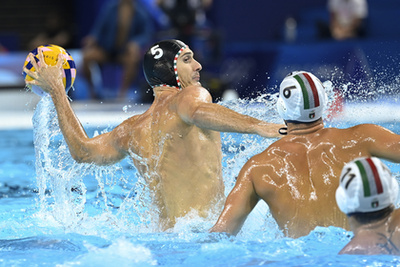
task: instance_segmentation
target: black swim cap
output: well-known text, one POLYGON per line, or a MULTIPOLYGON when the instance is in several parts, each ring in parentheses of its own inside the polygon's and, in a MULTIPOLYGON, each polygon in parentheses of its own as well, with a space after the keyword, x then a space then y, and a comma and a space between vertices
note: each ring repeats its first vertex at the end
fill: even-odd
POLYGON ((154 87, 159 85, 163 85, 175 86, 180 88, 180 84, 176 68, 176 62, 178 57, 182 51, 184 49, 188 46, 181 41, 177 40, 165 40, 154 44, 146 53, 144 57, 143 68, 144 74, 146 79, 150 86, 154 87))

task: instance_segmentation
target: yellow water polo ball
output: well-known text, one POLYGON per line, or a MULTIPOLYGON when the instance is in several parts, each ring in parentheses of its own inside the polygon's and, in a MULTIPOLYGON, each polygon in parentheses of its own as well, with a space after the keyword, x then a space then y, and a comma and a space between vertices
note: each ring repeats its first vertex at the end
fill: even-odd
MULTIPOLYGON (((59 53, 61 53, 65 59, 63 66, 63 83, 65 87, 66 91, 67 91, 72 87, 76 77, 76 68, 75 63, 72 57, 68 52, 68 51, 61 47, 56 45, 43 45, 36 48, 30 52, 34 55, 34 59, 40 67, 40 62, 38 54, 38 49, 42 48, 45 63, 51 66, 56 65, 59 53)), ((28 70, 35 71, 35 67, 33 65, 30 60, 29 55, 28 55, 24 63, 24 65, 28 70)), ((32 91, 41 96, 45 93, 39 88, 34 87, 29 87, 32 91)), ((23 73, 25 82, 34 80, 34 79, 24 72, 23 73)))

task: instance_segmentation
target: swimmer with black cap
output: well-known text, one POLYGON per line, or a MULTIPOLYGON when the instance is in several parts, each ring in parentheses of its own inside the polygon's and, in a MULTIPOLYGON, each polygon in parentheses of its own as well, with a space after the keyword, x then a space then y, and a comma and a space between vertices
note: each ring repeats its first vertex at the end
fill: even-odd
POLYGON ((353 160, 345 165, 341 173, 339 186, 336 191, 336 200, 340 210, 348 216, 351 229, 354 233, 354 237, 340 252, 340 254, 381 254, 400 255, 400 210, 394 210, 398 199, 399 184, 388 168, 380 159, 373 157, 366 157, 353 160))
POLYGON ((344 165, 355 158, 377 156, 393 162, 400 162, 400 136, 380 126, 371 124, 361 124, 347 129, 325 128, 323 120, 324 110, 327 102, 327 98, 324 86, 316 76, 306 71, 292 72, 280 84, 279 98, 277 102, 277 110, 288 126, 281 131, 288 134, 273 143, 261 153, 252 157, 243 167, 238 176, 235 186, 228 196, 223 210, 217 222, 210 231, 237 234, 240 230, 248 215, 261 199, 268 204, 271 213, 284 235, 291 237, 298 237, 307 235, 317 226, 335 226, 349 229, 347 217, 337 207, 335 199, 335 191, 339 184, 338 178, 344 165))
POLYGON ((153 203, 157 208, 156 214, 160 221, 160 230, 166 230, 174 226, 176 218, 185 216, 192 211, 203 217, 209 216, 213 209, 218 210, 224 198, 224 186, 222 176, 222 157, 220 132, 234 132, 256 134, 266 137, 278 137, 279 124, 269 123, 241 114, 217 104, 212 103, 211 95, 200 83, 201 64, 194 59, 193 51, 179 40, 165 40, 152 45, 145 54, 143 68, 148 83, 153 87, 154 101, 147 111, 126 120, 109 132, 89 138, 73 111, 60 81, 61 64, 54 66, 36 65, 37 72, 28 74, 35 78, 32 83, 39 86, 51 95, 57 111, 60 127, 68 145, 71 154, 76 161, 101 165, 113 164, 130 155, 138 171, 145 179, 153 197, 153 203))

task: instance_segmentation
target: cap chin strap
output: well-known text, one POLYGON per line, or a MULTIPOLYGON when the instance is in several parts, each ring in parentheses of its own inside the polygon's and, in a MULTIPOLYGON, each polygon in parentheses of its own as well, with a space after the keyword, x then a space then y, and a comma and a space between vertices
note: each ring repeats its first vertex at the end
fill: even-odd
POLYGON ((183 50, 187 48, 186 44, 185 46, 184 46, 179 50, 175 56, 173 63, 174 72, 178 87, 180 88, 178 89, 182 89, 180 80, 178 75, 177 64, 178 58, 180 54, 181 54, 183 50))
POLYGON ((177 87, 178 86, 164 84, 161 84, 157 85, 151 86, 153 89, 157 87, 170 87, 175 88, 181 90, 181 88, 177 87))
POLYGON ((279 134, 283 135, 287 135, 288 133, 287 127, 283 127, 278 130, 279 134))

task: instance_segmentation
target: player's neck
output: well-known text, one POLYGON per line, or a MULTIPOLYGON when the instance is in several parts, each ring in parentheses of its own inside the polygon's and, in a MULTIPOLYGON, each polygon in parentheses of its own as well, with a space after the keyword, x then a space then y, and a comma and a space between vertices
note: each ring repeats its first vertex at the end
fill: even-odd
POLYGON ((349 223, 350 227, 355 234, 361 231, 379 231, 386 232, 389 226, 390 215, 381 219, 372 221, 368 223, 362 224, 353 218, 349 217, 349 223))
POLYGON ((181 90, 178 87, 165 85, 161 85, 161 86, 154 87, 153 89, 155 96, 162 94, 160 93, 169 92, 177 92, 181 90))
POLYGON ((324 124, 322 120, 323 119, 321 119, 311 123, 288 123, 287 125, 288 131, 288 135, 303 135, 316 132, 324 128, 324 124))

